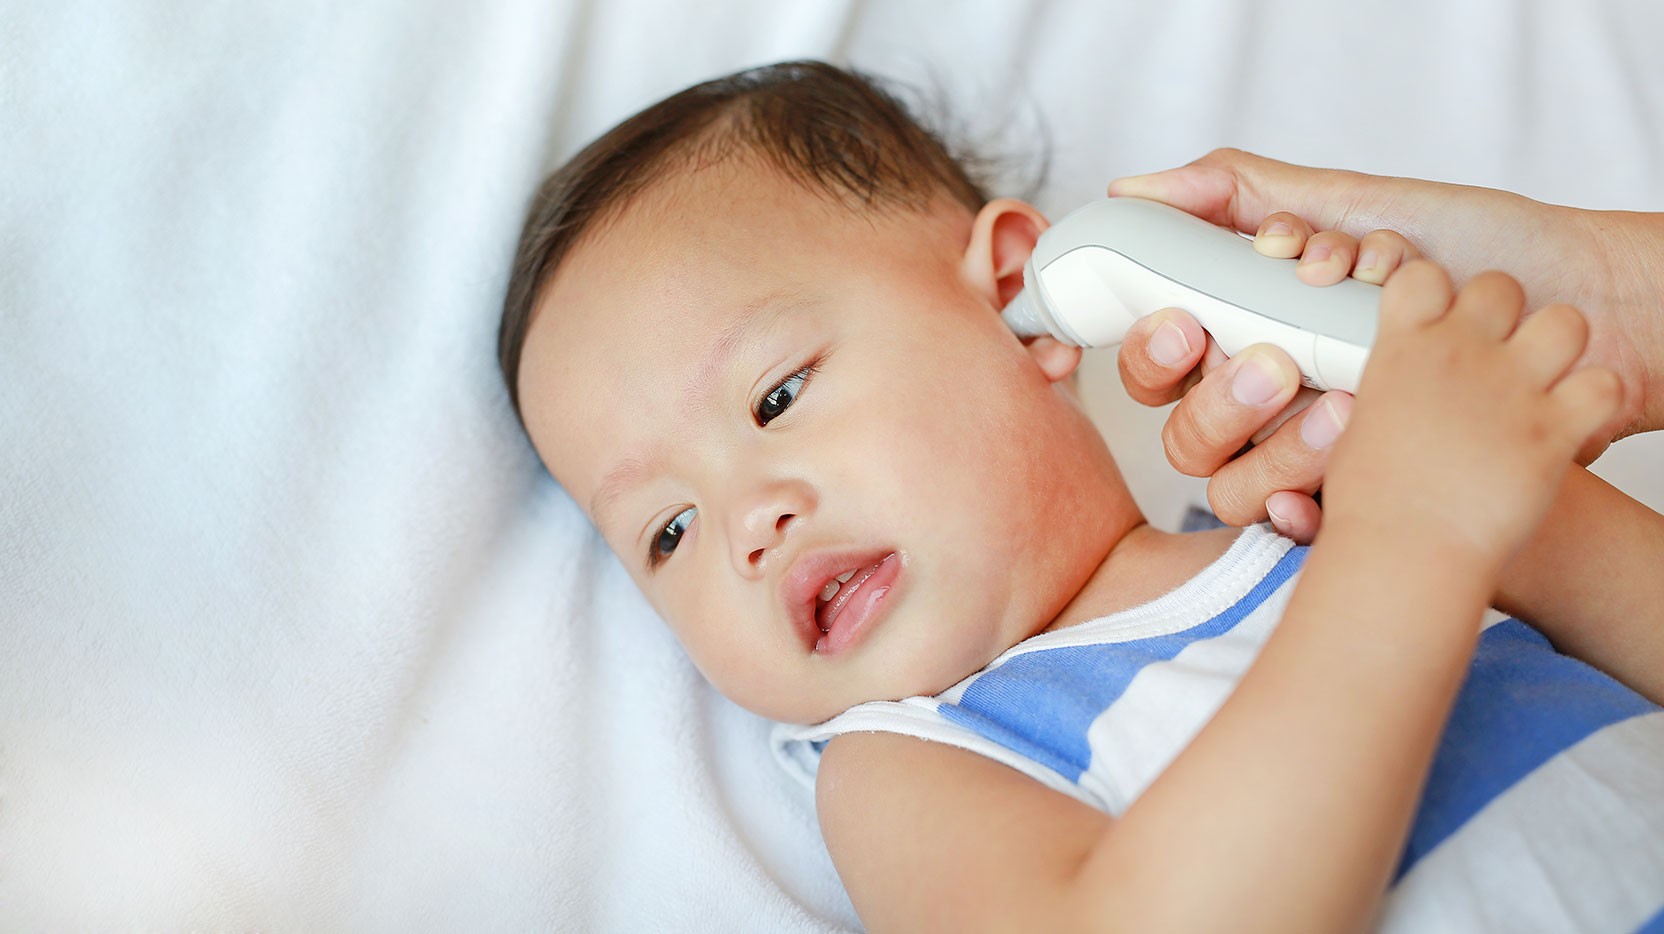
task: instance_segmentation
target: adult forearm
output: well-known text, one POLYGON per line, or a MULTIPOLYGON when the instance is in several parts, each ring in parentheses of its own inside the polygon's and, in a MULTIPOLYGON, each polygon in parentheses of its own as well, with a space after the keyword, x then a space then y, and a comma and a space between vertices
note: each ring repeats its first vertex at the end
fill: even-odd
POLYGON ((1496 599, 1496 606, 1541 630, 1560 651, 1588 662, 1659 704, 1664 704, 1664 551, 1664 518, 1583 468, 1573 468, 1562 483, 1557 499, 1539 532, 1504 569, 1496 599))
POLYGON ((1422 542, 1384 540, 1372 530, 1330 527, 1320 535, 1279 628, 1232 697, 1185 752, 1106 834, 1082 867, 1081 892, 1102 894, 1094 908, 1131 929, 1342 930, 1368 922, 1399 855, 1435 748, 1476 641, 1480 616, 1490 593, 1484 570, 1455 554, 1428 554, 1422 542))

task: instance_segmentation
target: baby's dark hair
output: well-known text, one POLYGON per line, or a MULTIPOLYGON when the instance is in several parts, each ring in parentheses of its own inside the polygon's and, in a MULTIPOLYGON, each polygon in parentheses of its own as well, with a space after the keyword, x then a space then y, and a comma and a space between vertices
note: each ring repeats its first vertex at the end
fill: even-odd
POLYGON ((857 208, 922 210, 944 195, 975 213, 989 197, 940 137, 924 127, 898 98, 862 73, 814 61, 795 61, 754 68, 692 86, 635 114, 588 145, 543 182, 533 201, 518 244, 505 299, 499 334, 499 362, 515 412, 520 413, 517 383, 522 348, 540 290, 573 245, 596 223, 623 205, 655 179, 684 162, 714 161, 736 151, 762 156, 796 182, 857 208))

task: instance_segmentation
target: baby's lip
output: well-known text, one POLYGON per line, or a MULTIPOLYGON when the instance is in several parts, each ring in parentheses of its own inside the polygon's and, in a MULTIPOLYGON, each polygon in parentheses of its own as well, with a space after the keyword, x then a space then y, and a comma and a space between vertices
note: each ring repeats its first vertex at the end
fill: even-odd
POLYGON ((780 583, 780 596, 794 630, 804 642, 806 650, 812 652, 823 634, 816 616, 817 598, 831 580, 848 572, 856 572, 879 563, 887 556, 898 553, 895 548, 878 547, 860 549, 811 551, 798 556, 788 568, 780 583))

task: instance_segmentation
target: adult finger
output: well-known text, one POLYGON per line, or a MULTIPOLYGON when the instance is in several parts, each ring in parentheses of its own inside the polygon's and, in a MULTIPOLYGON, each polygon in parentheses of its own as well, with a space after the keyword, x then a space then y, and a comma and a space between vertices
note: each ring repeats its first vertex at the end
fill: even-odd
POLYGON ((1381 286, 1404 263, 1421 257, 1420 251, 1404 236, 1392 230, 1375 230, 1365 235, 1358 244, 1358 257, 1352 274, 1354 278, 1381 286))
POLYGON ((1286 353, 1270 344, 1252 345, 1206 375, 1180 399, 1163 426, 1162 439, 1168 459, 1180 472, 1193 476, 1211 476, 1243 447, 1248 440, 1289 403, 1300 386, 1298 369, 1286 353))
POLYGON ((1312 495, 1322 484, 1330 451, 1351 417, 1352 397, 1345 392, 1330 392, 1251 449, 1220 467, 1211 477, 1208 490, 1210 506, 1221 520, 1234 525, 1243 525, 1264 519, 1268 514, 1268 498, 1277 491, 1286 490, 1312 495))
POLYGON ((1321 508, 1313 497, 1301 492, 1284 490, 1273 493, 1266 501, 1266 512, 1271 523, 1279 532, 1301 544, 1310 544, 1315 538, 1321 523, 1321 508))
POLYGON ((1358 247, 1358 241, 1349 235, 1336 231, 1325 231, 1314 235, 1308 241, 1296 267, 1296 275, 1304 283, 1314 286, 1327 286, 1340 282, 1351 274, 1358 247))
POLYGON ((1268 257, 1285 259, 1299 257, 1314 232, 1311 226, 1304 220, 1288 212, 1275 212, 1264 219, 1255 234, 1253 244, 1256 251, 1268 257))
POLYGON ((1163 405, 1180 397, 1202 377, 1198 364, 1203 360, 1208 342, 1206 333, 1193 317, 1179 309, 1170 308, 1157 311, 1134 323, 1123 340, 1118 353, 1118 364, 1122 380, 1130 396, 1139 403, 1152 406, 1163 405))

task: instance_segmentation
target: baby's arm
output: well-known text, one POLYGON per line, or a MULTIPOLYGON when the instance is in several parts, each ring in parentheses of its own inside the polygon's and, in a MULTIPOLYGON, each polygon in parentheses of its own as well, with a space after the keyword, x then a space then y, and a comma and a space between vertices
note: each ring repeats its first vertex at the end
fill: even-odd
MULTIPOLYGON (((1659 624, 1664 595, 1664 518, 1582 468, 1574 468, 1567 476, 1546 521, 1505 570, 1494 603, 1545 633, 1559 650, 1594 665, 1656 702, 1664 705, 1664 625, 1659 624)), ((1267 226, 1277 220, 1293 231, 1292 236, 1256 238, 1256 248, 1270 256, 1302 256, 1297 271, 1310 285, 1328 285, 1349 274, 1381 285, 1406 261, 1420 255, 1412 243, 1396 232, 1378 229, 1359 241, 1339 231, 1312 232, 1301 218, 1281 212, 1266 217, 1267 226), (1353 270, 1354 259, 1363 254, 1376 259, 1353 270)), ((1298 518, 1287 531, 1295 535, 1316 525, 1316 506, 1298 494, 1310 493, 1321 480, 1321 472, 1305 488, 1276 494, 1286 514, 1298 518)), ((1310 455, 1289 449, 1290 437, 1273 436, 1262 443, 1262 462, 1296 462, 1310 455)), ((1258 469, 1244 460, 1204 466, 1215 473, 1208 492, 1229 488, 1216 482, 1234 472, 1258 469)), ((1330 394, 1338 412, 1349 411, 1343 394, 1330 394)), ((1174 431, 1174 418, 1165 430, 1174 431)))
MULTIPOLYGON (((1544 524, 1504 571, 1494 603, 1538 628, 1563 652, 1583 660, 1619 679, 1656 703, 1664 704, 1664 626, 1658 623, 1664 603, 1664 561, 1664 518, 1584 469, 1570 470, 1544 524)), ((1359 279, 1384 284, 1403 262, 1420 254, 1410 242, 1395 232, 1377 229, 1360 242, 1336 230, 1313 234, 1302 220, 1281 212, 1266 219, 1280 220, 1296 232, 1280 245, 1272 237, 1256 240, 1257 247, 1270 255, 1303 256, 1297 271, 1314 286, 1332 283, 1350 271, 1359 279), (1353 258, 1365 253, 1378 257, 1372 264, 1352 271, 1353 258)), ((1217 474, 1243 469, 1247 465, 1227 464, 1217 474)))
MULTIPOLYGON (((1081 866, 1094 847, 1113 837, 1111 817, 992 759, 953 746, 889 733, 852 733, 834 737, 824 751, 817 781, 817 809, 823 834, 843 882, 866 927, 872 931, 1065 931, 1088 928, 1091 915, 1079 913, 1096 882, 1082 875, 1081 866)), ((1097 902, 1114 905, 1119 889, 1112 885, 1099 888, 1097 902)))
POLYGON ((1664 517, 1584 469, 1575 467, 1567 476, 1542 528, 1504 571, 1496 601, 1500 608, 1525 620, 1543 632, 1560 651, 1582 659, 1635 689, 1653 702, 1664 705, 1664 571, 1664 517))
POLYGON ((1565 373, 1582 344, 1568 335, 1570 308, 1541 314, 1507 337, 1520 310, 1517 287, 1503 277, 1479 277, 1453 303, 1448 280, 1434 267, 1417 264, 1388 285, 1379 339, 1349 432, 1337 449, 1330 474, 1328 516, 1279 628, 1219 714, 1117 822, 974 754, 902 737, 860 734, 835 738, 823 758, 819 800, 827 842, 859 910, 873 928, 1339 930, 1367 924, 1397 860, 1439 736, 1471 656, 1480 620, 1508 558, 1541 519, 1580 441, 1616 407, 1618 388, 1610 372, 1565 373))

